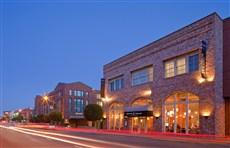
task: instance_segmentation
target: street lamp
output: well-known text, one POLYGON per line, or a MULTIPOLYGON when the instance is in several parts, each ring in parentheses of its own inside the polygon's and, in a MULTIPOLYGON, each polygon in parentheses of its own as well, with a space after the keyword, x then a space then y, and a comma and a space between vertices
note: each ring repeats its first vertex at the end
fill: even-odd
POLYGON ((46 94, 45 96, 43 96, 44 101, 48 102, 49 98, 46 94))
MULTIPOLYGON (((54 101, 50 99, 52 96, 45 95, 43 96, 42 97, 43 101, 45 105, 47 105, 49 109, 47 110, 51 109, 52 111, 54 108, 54 101)), ((47 113, 49 112, 48 110, 47 113)))

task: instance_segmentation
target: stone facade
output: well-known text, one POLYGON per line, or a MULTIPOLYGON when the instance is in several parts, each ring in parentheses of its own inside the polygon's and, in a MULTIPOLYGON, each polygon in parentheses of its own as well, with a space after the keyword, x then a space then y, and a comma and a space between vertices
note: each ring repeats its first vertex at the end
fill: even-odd
MULTIPOLYGON (((223 20, 215 13, 212 14, 193 23, 183 28, 164 37, 145 46, 104 66, 105 92, 105 96, 110 99, 109 105, 115 102, 120 102, 129 107, 134 100, 140 97, 147 97, 152 99, 153 103, 153 112, 157 112, 160 113, 160 117, 154 121, 153 130, 158 131, 163 131, 164 116, 162 112, 162 105, 166 98, 176 92, 187 92, 195 94, 199 97, 200 123, 200 133, 216 134, 221 135, 225 135, 225 120, 224 116, 225 112, 224 108, 223 89, 223 20), (207 76, 205 81, 201 82, 201 71, 191 72, 193 73, 187 73, 170 78, 165 78, 164 67, 164 61, 183 55, 195 52, 201 54, 201 40, 205 40, 208 44, 207 51, 206 74, 207 76), (131 85, 131 72, 138 69, 152 64, 154 70, 153 75, 153 81, 145 84, 134 86, 131 85), (109 80, 120 75, 122 75, 124 79, 124 88, 118 91, 111 92, 109 89, 109 80), (208 118, 201 115, 207 111, 211 113, 208 118), (150 96, 146 96, 144 92, 150 90, 152 92, 150 96)), ((107 110, 107 120, 109 115, 107 110)))

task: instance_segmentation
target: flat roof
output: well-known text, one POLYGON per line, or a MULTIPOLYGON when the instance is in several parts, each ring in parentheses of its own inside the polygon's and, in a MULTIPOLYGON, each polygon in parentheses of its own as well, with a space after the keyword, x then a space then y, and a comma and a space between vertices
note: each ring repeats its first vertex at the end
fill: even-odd
MULTIPOLYGON (((112 65, 117 63, 127 58, 128 58, 133 55, 139 52, 140 52, 145 49, 145 48, 154 44, 156 44, 162 40, 167 38, 177 33, 178 32, 183 30, 191 26, 192 25, 197 23, 211 16, 216 16, 221 20, 223 19, 217 14, 219 13, 214 12, 192 23, 190 23, 190 24, 183 27, 173 32, 168 34, 169 35, 164 36, 159 39, 152 42, 146 45, 131 52, 125 55, 120 57, 120 58, 114 60, 104 65, 104 70, 107 67, 112 66, 112 65)), ((226 19, 228 19, 227 17, 226 19)))

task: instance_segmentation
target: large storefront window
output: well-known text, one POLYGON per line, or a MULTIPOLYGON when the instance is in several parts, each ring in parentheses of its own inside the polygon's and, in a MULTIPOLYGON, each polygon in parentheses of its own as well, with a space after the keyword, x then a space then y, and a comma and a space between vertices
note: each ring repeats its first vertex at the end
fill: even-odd
POLYGON ((114 103, 110 106, 109 113, 109 128, 112 129, 119 129, 123 128, 123 124, 124 110, 124 105, 121 103, 114 103))
POLYGON ((177 93, 173 95, 168 97, 165 101, 164 106, 165 116, 164 120, 165 130, 166 132, 185 133, 199 133, 199 98, 196 96, 190 93, 177 93))
POLYGON ((153 113, 152 104, 152 100, 147 98, 139 98, 132 103, 131 107, 126 107, 125 110, 125 123, 127 123, 126 128, 128 128, 132 130, 133 131, 143 131, 147 132, 148 130, 152 130, 153 128, 153 113))

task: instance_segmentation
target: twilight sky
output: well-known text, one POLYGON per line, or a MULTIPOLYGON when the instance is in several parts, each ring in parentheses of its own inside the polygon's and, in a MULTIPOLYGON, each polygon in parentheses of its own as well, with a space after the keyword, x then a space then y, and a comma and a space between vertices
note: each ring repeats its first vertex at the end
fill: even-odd
POLYGON ((81 1, 75 2, 71 0, 60 0, 57 2, 50 0, 48 2, 32 1, 25 0, 20 2, 9 0, 4 0, 0 2, 0 17, 1 31, 0 46, 1 50, 0 65, 1 78, 0 101, 0 116, 3 110, 8 110, 26 107, 33 107, 35 95, 51 91, 55 87, 58 82, 68 82, 81 81, 96 89, 99 89, 103 65, 117 58, 149 43, 199 19, 215 11, 223 18, 230 17, 230 4, 227 0, 221 3, 210 3, 203 1, 198 3, 190 2, 180 3, 183 1, 177 1, 173 3, 157 1, 155 2, 144 2, 139 1, 133 2, 125 1, 127 2, 87 2, 81 1))

